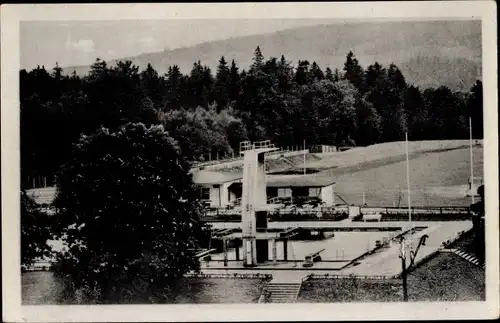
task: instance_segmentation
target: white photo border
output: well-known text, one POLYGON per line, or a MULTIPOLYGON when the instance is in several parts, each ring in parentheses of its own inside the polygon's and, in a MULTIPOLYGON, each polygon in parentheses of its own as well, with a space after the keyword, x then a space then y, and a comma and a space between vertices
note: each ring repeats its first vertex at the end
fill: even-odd
POLYGON ((126 321, 130 322, 155 321, 253 321, 364 320, 397 319, 404 320, 467 319, 495 318, 499 316, 499 264, 498 171, 498 136, 496 3, 492 1, 400 1, 396 2, 274 3, 218 3, 150 4, 109 4, 1 5, 1 124, 2 218, 2 280, 3 320, 10 322, 63 322, 126 321), (484 92, 484 135, 485 155, 484 159, 486 196, 491 197, 486 200, 486 302, 368 303, 302 304, 298 303, 281 305, 267 304, 230 305, 117 305, 95 306, 21 306, 19 192, 20 183, 19 128, 19 21, 79 21, 142 19, 269 19, 275 18, 334 18, 359 21, 394 20, 437 20, 477 19, 482 21, 482 76, 484 92))

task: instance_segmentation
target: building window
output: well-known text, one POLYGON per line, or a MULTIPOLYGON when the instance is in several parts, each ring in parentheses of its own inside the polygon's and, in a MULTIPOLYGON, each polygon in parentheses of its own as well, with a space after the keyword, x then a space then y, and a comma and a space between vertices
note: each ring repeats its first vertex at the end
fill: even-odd
POLYGON ((292 195, 292 190, 289 188, 279 188, 278 191, 278 197, 291 197, 292 195))
POLYGON ((201 187, 201 199, 204 200, 210 200, 210 189, 208 188, 203 187, 202 189, 201 187))
POLYGON ((321 188, 309 188, 309 196, 314 197, 319 197, 321 193, 321 188))

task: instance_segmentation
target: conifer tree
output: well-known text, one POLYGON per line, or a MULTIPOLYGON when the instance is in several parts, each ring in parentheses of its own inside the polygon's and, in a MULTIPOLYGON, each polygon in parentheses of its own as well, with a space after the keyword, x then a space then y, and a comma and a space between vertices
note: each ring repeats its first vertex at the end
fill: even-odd
POLYGON ((344 72, 342 79, 347 80, 352 84, 360 91, 364 94, 364 72, 362 67, 360 66, 358 61, 352 51, 349 51, 346 57, 346 61, 343 68, 344 72))
POLYGON ((311 66, 311 71, 310 71, 312 79, 315 81, 320 81, 324 79, 325 78, 324 74, 320 68, 315 61, 314 61, 311 66))
POLYGON ((253 63, 250 68, 250 72, 254 73, 258 71, 263 67, 264 61, 264 57, 259 46, 258 45, 254 52, 253 63))
POLYGON ((230 69, 230 79, 228 92, 230 93, 228 95, 230 100, 233 101, 237 100, 240 95, 241 87, 241 82, 239 70, 233 58, 230 69))
POLYGON ((329 68, 331 67, 327 67, 325 70, 325 79, 331 82, 335 82, 333 73, 331 69, 329 68))
POLYGON ((219 62, 215 79, 215 100, 219 108, 225 108, 228 104, 230 99, 229 94, 231 82, 231 73, 223 56, 222 56, 219 62))

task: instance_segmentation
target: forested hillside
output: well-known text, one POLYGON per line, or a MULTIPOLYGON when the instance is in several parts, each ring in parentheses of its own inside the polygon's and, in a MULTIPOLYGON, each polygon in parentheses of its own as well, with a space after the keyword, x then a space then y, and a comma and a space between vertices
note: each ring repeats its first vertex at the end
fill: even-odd
MULTIPOLYGON (((252 64, 252 52, 258 44, 268 57, 274 56, 279 58, 283 53, 295 66, 299 60, 314 61, 324 69, 329 66, 332 70, 343 65, 346 52, 353 51, 364 68, 377 61, 383 65, 396 64, 410 83, 423 88, 445 85, 452 90, 468 90, 481 76, 481 20, 442 20, 433 21, 349 22, 296 28, 265 34, 247 36, 208 42, 188 47, 143 54, 133 57, 123 58, 144 69, 150 64, 160 73, 166 73, 169 66, 178 65, 182 73, 189 73, 193 62, 200 60, 201 64, 215 70, 222 53, 228 61, 235 60, 242 68, 252 64)), ((89 66, 63 68, 65 72, 70 74, 75 70, 80 77, 89 72, 89 66)), ((116 61, 109 61, 108 65, 114 65, 116 61)))
POLYGON ((482 138, 482 83, 478 80, 469 91, 455 92, 443 85, 423 90, 407 82, 402 72, 395 64, 385 65, 374 62, 364 69, 351 51, 345 56, 344 66, 334 70, 306 60, 293 64, 285 57, 266 57, 257 46, 250 66, 238 66, 238 62, 221 57, 215 71, 198 61, 193 64, 190 73, 184 75, 177 65, 169 66, 166 74, 159 74, 150 64, 143 70, 126 60, 110 67, 105 61, 97 59, 86 76, 65 75, 59 65, 47 71, 43 66, 30 71, 20 70, 21 128, 21 158, 22 182, 24 186, 32 186, 33 178, 47 177, 50 182, 62 163, 69 158, 73 143, 83 134, 94 133, 101 125, 113 130, 130 121, 140 121, 146 124, 162 124, 179 143, 184 157, 189 160, 213 159, 237 152, 240 141, 270 139, 279 147, 302 145, 305 139, 307 147, 320 144, 343 145, 367 145, 383 142, 404 140, 404 132, 408 131, 411 140, 453 139, 468 139, 468 118, 472 116, 475 138, 482 138))

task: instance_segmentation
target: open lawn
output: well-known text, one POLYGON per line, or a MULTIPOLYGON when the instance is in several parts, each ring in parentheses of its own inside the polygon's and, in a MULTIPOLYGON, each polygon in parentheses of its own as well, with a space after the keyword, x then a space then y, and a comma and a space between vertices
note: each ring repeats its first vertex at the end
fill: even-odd
MULTIPOLYGON (((470 198, 465 197, 465 191, 470 173, 470 149, 464 148, 437 152, 420 154, 410 159, 410 167, 411 202, 413 206, 468 206, 471 202, 470 198)), ((399 161, 387 161, 383 164, 359 166, 355 169, 332 169, 321 172, 319 176, 333 176, 336 182, 335 191, 350 204, 362 204, 364 191, 366 202, 369 206, 376 206, 407 205, 406 163, 403 156, 399 161)), ((483 177, 483 148, 473 148, 473 154, 475 162, 474 167, 475 176, 483 177)))
MULTIPOLYGON (((372 145, 365 147, 358 147, 342 152, 315 154, 322 159, 313 162, 309 162, 307 166, 319 168, 329 168, 333 167, 338 168, 351 167, 357 165, 363 165, 377 161, 383 161, 387 163, 400 157, 405 158, 405 141, 399 142, 391 142, 372 145)), ((410 156, 417 155, 428 152, 437 152, 461 148, 469 148, 469 140, 436 140, 434 141, 408 141, 408 148, 410 156)), ((482 139, 477 142, 482 146, 482 139)))
MULTIPOLYGON (((485 299, 485 270, 472 264, 452 253, 439 253, 409 274, 408 283, 409 301, 481 301, 485 299)), ((342 279, 311 279, 303 283, 297 302, 397 302, 402 301, 402 281, 397 279, 385 280, 363 280, 350 278, 342 279)))

